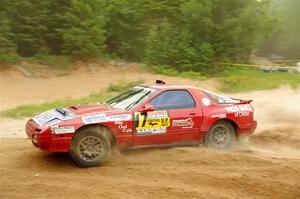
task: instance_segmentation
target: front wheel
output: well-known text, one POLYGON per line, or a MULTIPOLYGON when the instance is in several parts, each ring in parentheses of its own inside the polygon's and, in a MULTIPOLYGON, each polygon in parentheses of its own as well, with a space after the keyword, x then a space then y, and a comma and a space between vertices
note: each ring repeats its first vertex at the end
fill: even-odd
POLYGON ((98 166, 104 163, 108 158, 111 151, 111 146, 110 141, 106 133, 105 132, 105 128, 101 127, 90 127, 92 128, 87 128, 80 131, 75 134, 72 140, 70 153, 73 160, 78 166, 83 167, 91 167, 98 166))
POLYGON ((236 140, 236 136, 235 131, 233 127, 229 122, 223 121, 218 121, 213 125, 205 136, 205 143, 210 147, 218 149, 226 149, 231 147, 235 141, 236 140))

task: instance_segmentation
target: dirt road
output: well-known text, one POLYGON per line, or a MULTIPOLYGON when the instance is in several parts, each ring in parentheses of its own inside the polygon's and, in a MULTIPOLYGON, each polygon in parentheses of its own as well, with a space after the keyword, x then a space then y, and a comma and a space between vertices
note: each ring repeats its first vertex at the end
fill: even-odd
MULTIPOLYGON (((234 149, 227 151, 218 151, 206 148, 202 146, 142 150, 114 152, 112 157, 103 167, 83 169, 76 167, 67 155, 46 153, 33 147, 29 140, 24 138, 23 128, 26 119, 19 120, 0 118, 0 133, 1 137, 0 150, 0 199, 37 198, 70 198, 74 199, 87 198, 207 198, 300 198, 300 108, 299 104, 300 98, 300 93, 287 87, 274 90, 234 94, 235 97, 254 99, 255 115, 259 125, 256 134, 241 141, 234 149)), ((4 103, 3 107, 10 107, 24 103, 17 97, 23 98, 26 103, 31 102, 33 103, 48 100, 48 93, 54 94, 55 86, 43 90, 40 85, 41 96, 38 100, 27 95, 27 89, 35 84, 28 83, 20 84, 16 75, 15 84, 19 89, 7 93, 2 102, 14 101, 8 105, 4 103)), ((73 75, 63 77, 62 82, 77 81, 73 75)), ((85 95, 94 88, 91 83, 86 92, 83 85, 81 88, 83 92, 77 95, 85 95)), ((199 84, 188 80, 178 80, 174 78, 175 83, 190 83, 199 84)), ((57 86, 61 84, 45 78, 44 81, 57 86)), ((150 82, 153 76, 145 74, 150 82)), ((85 78, 89 78, 89 74, 84 72, 85 78)), ((56 95, 52 98, 62 99, 56 95)), ((98 81, 95 75, 94 84, 98 81)), ((132 79, 129 73, 127 79, 132 79)), ((32 78, 31 82, 38 81, 32 78)), ((5 85, 11 85, 7 81, 5 85)), ((32 95, 36 95, 33 89, 32 95)))

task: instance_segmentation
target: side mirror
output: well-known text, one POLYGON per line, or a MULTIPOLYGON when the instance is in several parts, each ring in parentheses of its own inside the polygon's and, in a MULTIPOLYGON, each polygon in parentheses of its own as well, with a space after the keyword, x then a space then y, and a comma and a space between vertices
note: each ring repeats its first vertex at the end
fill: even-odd
POLYGON ((145 105, 142 110, 141 112, 146 113, 147 112, 154 111, 154 106, 150 105, 145 105))

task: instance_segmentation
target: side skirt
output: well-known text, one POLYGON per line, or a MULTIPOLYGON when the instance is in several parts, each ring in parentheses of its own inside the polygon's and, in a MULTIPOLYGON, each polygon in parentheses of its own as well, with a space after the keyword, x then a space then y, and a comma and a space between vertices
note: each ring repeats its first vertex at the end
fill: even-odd
POLYGON ((164 148, 177 147, 190 146, 194 146, 198 145, 202 143, 202 141, 195 141, 191 142, 184 142, 180 143, 168 144, 162 144, 150 145, 134 146, 127 148, 128 149, 135 149, 152 148, 164 148))

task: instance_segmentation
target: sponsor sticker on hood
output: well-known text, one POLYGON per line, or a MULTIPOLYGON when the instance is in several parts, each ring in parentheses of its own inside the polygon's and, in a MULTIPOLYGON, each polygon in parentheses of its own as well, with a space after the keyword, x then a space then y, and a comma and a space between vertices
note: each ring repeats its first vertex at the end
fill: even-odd
POLYGON ((32 118, 34 122, 38 124, 39 125, 44 126, 48 126, 53 125, 62 121, 68 120, 74 118, 74 116, 72 113, 65 109, 59 109, 60 110, 59 112, 58 109, 56 109, 51 109, 51 110, 44 112, 41 113, 37 115, 32 118), (65 111, 63 115, 60 111, 65 111))
POLYGON ((82 117, 82 120, 84 124, 90 124, 103 122, 107 121, 107 115, 104 113, 100 114, 99 114, 87 116, 82 117))
POLYGON ((82 117, 82 119, 83 123, 87 124, 98 123, 112 121, 126 121, 131 119, 133 117, 129 114, 123 114, 107 116, 105 113, 101 113, 103 114, 99 114, 87 116, 82 117))

